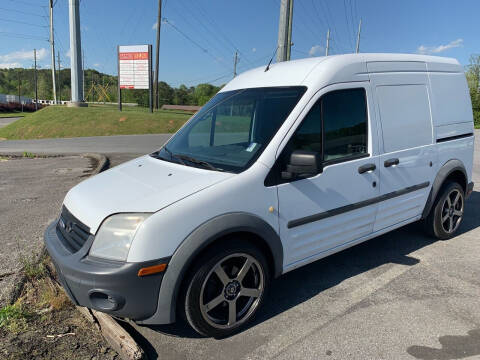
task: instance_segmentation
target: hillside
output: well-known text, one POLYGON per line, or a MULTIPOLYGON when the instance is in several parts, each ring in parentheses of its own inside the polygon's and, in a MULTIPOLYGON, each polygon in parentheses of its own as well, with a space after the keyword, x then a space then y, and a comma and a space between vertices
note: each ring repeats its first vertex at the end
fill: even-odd
POLYGON ((175 133, 193 114, 176 111, 159 111, 152 114, 142 108, 125 108, 124 112, 119 112, 115 107, 95 106, 84 108, 69 108, 61 106, 50 106, 33 113, 29 114, 0 130, 0 138, 9 139, 34 139, 68 137, 102 136, 115 135, 165 133, 175 133))

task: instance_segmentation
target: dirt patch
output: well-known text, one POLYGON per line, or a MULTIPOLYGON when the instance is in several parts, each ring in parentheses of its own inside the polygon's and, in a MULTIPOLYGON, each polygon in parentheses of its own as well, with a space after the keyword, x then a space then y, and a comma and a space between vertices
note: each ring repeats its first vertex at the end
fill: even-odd
POLYGON ((118 354, 106 343, 98 329, 86 320, 75 308, 62 289, 51 277, 55 275, 55 271, 47 257, 37 265, 40 269, 31 272, 30 277, 23 288, 20 298, 12 305, 0 309, 0 359, 25 359, 29 358, 42 359, 66 359, 70 360, 83 359, 119 359, 118 354))

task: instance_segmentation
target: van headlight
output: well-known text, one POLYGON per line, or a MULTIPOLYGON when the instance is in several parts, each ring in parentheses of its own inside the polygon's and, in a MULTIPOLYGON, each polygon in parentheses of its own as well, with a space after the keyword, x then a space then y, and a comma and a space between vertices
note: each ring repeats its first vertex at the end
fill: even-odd
POLYGON ((95 237, 95 239, 90 250, 90 255, 96 257, 113 260, 126 261, 130 248, 132 242, 139 227, 151 214, 143 213, 135 213, 131 214, 118 214, 108 217, 102 224, 95 237))

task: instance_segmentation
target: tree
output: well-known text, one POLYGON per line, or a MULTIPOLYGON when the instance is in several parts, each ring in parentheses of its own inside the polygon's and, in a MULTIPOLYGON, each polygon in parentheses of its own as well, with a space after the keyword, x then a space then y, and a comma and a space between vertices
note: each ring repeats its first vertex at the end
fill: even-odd
POLYGON ((480 126, 480 55, 472 55, 470 58, 470 63, 467 67, 466 76, 469 87, 475 124, 477 127, 480 126))
POLYGON ((195 89, 193 94, 196 105, 202 106, 212 98, 219 90, 219 88, 210 84, 199 84, 195 89))

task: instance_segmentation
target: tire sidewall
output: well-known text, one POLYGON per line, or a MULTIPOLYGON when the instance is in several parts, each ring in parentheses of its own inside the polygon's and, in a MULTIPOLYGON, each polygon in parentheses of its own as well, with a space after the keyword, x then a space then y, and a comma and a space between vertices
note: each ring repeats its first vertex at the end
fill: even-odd
MULTIPOLYGON (((445 201, 447 197, 454 189, 459 190, 461 194, 464 207, 465 207, 465 198, 464 191, 460 184, 453 182, 447 182, 442 188, 441 194, 436 202, 434 209, 433 230, 436 237, 443 240, 450 239, 456 235, 461 225, 454 231, 451 233, 446 232, 443 228, 441 220, 442 216, 442 209, 445 201)), ((463 215, 461 220, 463 222, 463 215)))
POLYGON ((217 338, 222 338, 231 335, 250 323, 258 311, 262 306, 269 287, 270 275, 268 265, 264 255, 257 247, 245 241, 231 241, 207 252, 201 256, 190 272, 190 276, 187 282, 186 292, 184 298, 184 311, 186 319, 192 328, 200 334, 206 336, 217 338), (229 329, 221 329, 211 326, 203 317, 200 308, 200 297, 202 285, 213 267, 222 259, 232 254, 241 252, 248 254, 256 259, 262 268, 264 289, 260 297, 258 306, 250 315, 247 320, 229 329), (208 260, 202 263, 202 260, 208 260))

